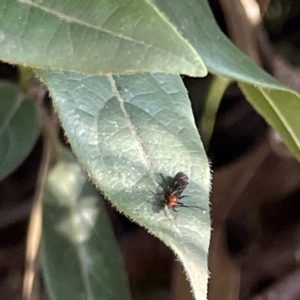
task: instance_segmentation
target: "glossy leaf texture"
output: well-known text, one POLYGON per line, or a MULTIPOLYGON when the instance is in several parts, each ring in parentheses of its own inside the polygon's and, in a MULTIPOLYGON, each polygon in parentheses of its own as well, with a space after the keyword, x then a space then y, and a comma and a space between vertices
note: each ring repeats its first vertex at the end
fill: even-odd
POLYGON ((121 256, 106 211, 103 200, 99 198, 99 194, 89 180, 78 163, 70 152, 66 149, 60 151, 58 161, 49 175, 45 197, 43 203, 43 225, 42 250, 43 268, 48 289, 51 299, 76 300, 86 299, 91 300, 101 299, 114 300, 130 300, 129 288, 121 256))
POLYGON ((287 88, 266 73, 236 48, 220 30, 216 23, 206 0, 189 0, 185 1, 167 0, 139 1, 124 0, 108 1, 90 0, 86 1, 76 0, 65 1, 55 0, 50 1, 34 0, 2 0, 0 4, 0 58, 5 61, 33 66, 37 68, 57 69, 89 74, 119 74, 141 72, 160 72, 176 74, 186 74, 192 76, 205 76, 207 68, 210 72, 218 76, 229 78, 238 82, 243 91, 248 87, 246 94, 248 99, 265 119, 280 133, 294 155, 300 160, 300 127, 292 111, 293 109, 300 110, 300 98, 299 94, 287 88), (252 100, 261 92, 260 101, 252 100))
POLYGON ((72 73, 41 71, 40 75, 48 87, 73 150, 96 184, 114 205, 132 219, 142 225, 172 248, 183 264, 191 283, 196 299, 206 299, 208 273, 207 268, 207 257, 210 234, 209 200, 210 180, 209 164, 193 119, 190 102, 180 77, 175 75, 155 74, 141 74, 117 76, 85 76, 72 73), (178 207, 178 214, 167 209, 162 202, 161 196, 155 195, 161 179, 161 175, 173 177, 179 171, 185 172, 191 180, 185 191, 184 204, 201 207, 197 208, 178 207))
POLYGON ((72 0, 68 1, 54 0, 50 1, 32 0, 1 0, 0 5, 0 58, 6 61, 35 67, 65 70, 89 74, 112 74, 142 72, 148 71, 152 72, 183 73, 195 76, 205 76, 207 71, 199 55, 184 38, 179 31, 156 7, 151 1, 143 1, 121 0, 114 1, 94 0, 72 0))
POLYGON ((5 82, 0 82, 0 159, 0 180, 7 176, 20 165, 32 149, 37 139, 39 132, 38 118, 35 106, 32 101, 24 99, 24 96, 15 85, 5 82))

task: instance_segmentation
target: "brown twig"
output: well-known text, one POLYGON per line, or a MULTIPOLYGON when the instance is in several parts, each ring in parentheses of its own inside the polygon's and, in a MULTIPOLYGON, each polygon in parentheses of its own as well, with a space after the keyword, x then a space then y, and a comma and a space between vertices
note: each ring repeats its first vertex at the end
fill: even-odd
POLYGON ((57 139, 55 127, 57 119, 52 116, 49 117, 46 110, 42 104, 42 99, 38 99, 37 104, 39 110, 41 122, 43 126, 43 132, 44 138, 43 151, 41 164, 39 170, 36 189, 33 201, 28 231, 28 235, 26 249, 25 267, 23 283, 23 300, 36 300, 40 299, 37 287, 36 289, 38 281, 36 280, 39 269, 39 253, 42 230, 42 201, 49 171, 50 163, 53 151, 52 151, 57 139))

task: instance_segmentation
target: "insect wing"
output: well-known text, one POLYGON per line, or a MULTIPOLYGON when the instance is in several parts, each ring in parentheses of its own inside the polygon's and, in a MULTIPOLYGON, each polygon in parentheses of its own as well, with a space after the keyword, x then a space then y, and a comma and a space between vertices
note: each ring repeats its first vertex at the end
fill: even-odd
POLYGON ((175 195, 178 197, 180 197, 183 191, 189 183, 189 179, 187 175, 186 174, 182 172, 178 172, 175 176, 173 186, 171 190, 171 195, 175 195))

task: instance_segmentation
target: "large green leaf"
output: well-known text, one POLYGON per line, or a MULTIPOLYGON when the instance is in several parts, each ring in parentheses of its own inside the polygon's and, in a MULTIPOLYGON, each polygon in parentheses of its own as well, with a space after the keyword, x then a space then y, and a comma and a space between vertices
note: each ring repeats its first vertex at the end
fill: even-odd
POLYGON ((94 74, 109 74, 141 72, 147 71, 173 73, 184 73, 196 76, 205 76, 207 72, 199 55, 180 33, 179 29, 173 26, 168 20, 151 2, 145 1, 119 0, 115 1, 93 0, 71 0, 67 1, 55 0, 51 1, 29 0, 0 0, 0 58, 6 61, 38 67, 76 71, 81 73, 94 74))
POLYGON ((61 150, 58 161, 49 176, 46 193, 43 205, 43 225, 42 248, 43 268, 49 293, 52 300, 79 300, 83 299, 90 300, 103 299, 110 300, 130 300, 129 290, 123 264, 104 205, 95 188, 89 181, 78 163, 67 150, 61 150))
POLYGON ((37 113, 33 102, 25 99, 21 92, 17 88, 16 86, 6 82, 0 82, 0 180, 2 179, 14 170, 17 166, 21 164, 22 162, 32 149, 35 143, 39 133, 39 127, 37 113))
POLYGON ((207 286, 207 255, 210 236, 210 222, 208 201, 210 185, 210 176, 209 165, 195 125, 188 96, 179 76, 160 74, 148 74, 98 77, 94 76, 82 76, 72 73, 41 71, 40 75, 49 88, 66 133, 74 151, 97 185, 114 204, 129 217, 145 227, 172 248, 181 260, 189 277, 197 299, 205 299, 207 286), (157 180, 161 181, 160 173, 172 177, 179 171, 184 171, 190 178, 190 182, 185 191, 184 204, 200 206, 202 209, 180 207, 177 214, 168 210, 154 194, 158 186, 157 180))

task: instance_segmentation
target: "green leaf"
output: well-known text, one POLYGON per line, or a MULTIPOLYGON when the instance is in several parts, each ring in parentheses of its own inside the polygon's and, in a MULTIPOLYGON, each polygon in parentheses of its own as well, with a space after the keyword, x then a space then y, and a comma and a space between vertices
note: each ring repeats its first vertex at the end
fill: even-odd
POLYGON ((297 112, 300 112, 300 95, 294 91, 289 89, 265 72, 231 43, 225 35, 220 30, 216 23, 206 0, 191 0, 185 1, 163 0, 165 1, 154 1, 159 11, 168 17, 171 23, 176 27, 181 29, 181 33, 200 55, 209 71, 216 75, 233 79, 239 82, 242 89, 250 102, 257 110, 281 135, 287 145, 298 160, 300 160, 300 133, 299 118, 297 112))
POLYGON ((208 274, 207 267, 207 256, 210 237, 210 222, 208 201, 210 186, 210 174, 208 161, 194 123, 190 102, 180 76, 160 74, 148 74, 98 77, 94 76, 83 76, 72 73, 41 71, 40 75, 49 88, 66 133, 76 155, 88 171, 96 184, 117 207, 129 217, 145 227, 174 250, 182 262, 190 280, 196 299, 206 299, 208 274), (154 195, 161 180, 160 174, 173 177, 179 171, 185 172, 191 179, 184 193, 184 204, 197 206, 203 209, 179 207, 177 214, 162 205, 160 197, 154 195))
MULTIPOLYGON (((216 23, 206 0, 197 0, 177 1, 173 0, 139 1, 122 0, 114 1, 105 1, 89 0, 85 1, 71 0, 66 2, 58 0, 51 1, 29 0, 5 0, 0 2, 0 56, 3 60, 36 67, 74 71, 89 74, 115 74, 141 72, 160 72, 204 76, 206 72, 202 59, 210 72, 218 76, 229 78, 252 86, 246 94, 249 100, 269 123, 279 132, 295 156, 300 160, 299 144, 300 140, 300 131, 298 127, 284 128, 265 108, 269 102, 279 112, 278 100, 280 95, 285 102, 294 102, 286 105, 300 110, 300 95, 282 85, 256 65, 235 47, 220 30, 216 23), (263 90, 260 102, 253 101, 254 97, 263 90), (269 89, 275 90, 269 94, 269 89)), ((292 118, 294 114, 288 109, 279 113, 280 123, 285 124, 285 120, 292 118)), ((298 119, 293 119, 291 123, 296 124, 298 119)))
POLYGON ((71 154, 66 150, 61 150, 59 159, 49 176, 46 193, 43 205, 43 222, 42 251, 43 265, 47 286, 52 299, 69 300, 83 299, 94 300, 98 299, 125 300, 130 299, 129 290, 121 256, 109 221, 107 216, 103 202, 99 200, 99 195, 71 154))
POLYGON ((0 180, 1 180, 8 175, 19 166, 33 148, 39 133, 39 127, 37 113, 34 105, 32 101, 25 100, 23 95, 20 93, 15 85, 5 82, 0 82, 0 158, 0 180))
POLYGON ((63 1, 59 0, 50 1, 30 0, 1 0, 0 5, 0 57, 5 61, 42 68, 66 70, 99 75, 107 73, 111 74, 141 72, 149 71, 153 72, 182 73, 198 76, 205 76, 207 71, 200 57, 181 34, 179 29, 173 26, 165 16, 150 1, 136 1, 126 0, 110 1, 88 0, 84 1, 78 0, 63 1))
POLYGON ((293 154, 300 160, 300 125, 299 121, 300 107, 300 102, 299 95, 295 93, 283 91, 282 90, 266 89, 259 87, 255 87, 251 85, 243 83, 238 84, 245 95, 257 111, 262 114, 269 123, 279 132, 293 154))
POLYGON ((201 57, 210 72, 217 75, 233 78, 237 80, 273 88, 286 88, 280 84, 272 77, 266 73, 236 47, 232 43, 221 31, 215 21, 214 17, 206 0, 189 0, 185 1, 163 0, 158 1, 154 1, 159 11, 168 17, 170 21, 176 28, 180 28, 182 35, 194 48, 201 57))

